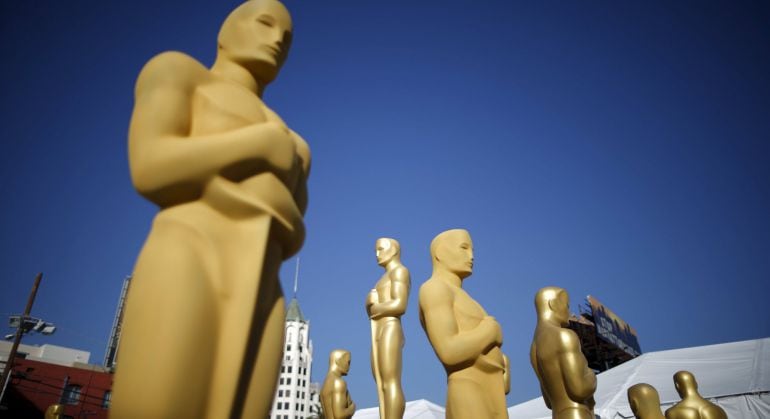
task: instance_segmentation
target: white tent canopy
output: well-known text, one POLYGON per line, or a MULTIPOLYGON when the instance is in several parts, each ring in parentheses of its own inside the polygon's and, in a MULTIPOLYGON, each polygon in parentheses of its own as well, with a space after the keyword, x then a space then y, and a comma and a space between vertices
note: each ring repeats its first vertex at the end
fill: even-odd
MULTIPOLYGON (((681 399, 674 388, 673 375, 680 370, 687 370, 695 375, 702 396, 721 406, 730 418, 770 418, 770 338, 754 340, 648 353, 598 375, 595 413, 603 419, 633 418, 626 396, 627 388, 638 383, 648 383, 659 391, 663 411, 681 399)), ((513 419, 551 419, 551 411, 546 408, 541 397, 509 408, 509 417, 513 419)))
MULTIPOLYGON (((440 406, 423 399, 414 401, 410 401, 406 403, 403 419, 441 419, 445 418, 445 409, 440 406)), ((379 418, 379 412, 378 407, 362 409, 355 412, 353 419, 374 419, 379 418)))

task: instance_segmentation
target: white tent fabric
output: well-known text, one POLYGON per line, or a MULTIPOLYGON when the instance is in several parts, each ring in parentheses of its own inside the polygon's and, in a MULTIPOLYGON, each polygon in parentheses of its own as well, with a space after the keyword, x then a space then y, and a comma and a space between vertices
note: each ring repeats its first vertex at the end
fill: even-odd
MULTIPOLYGON (((687 370, 695 375, 702 396, 721 406, 731 419, 746 418, 770 418, 770 338, 648 353, 598 375, 595 413, 603 419, 634 418, 627 400, 626 390, 632 385, 643 382, 654 386, 659 392, 663 411, 680 400, 673 383, 673 374, 680 370, 687 370)), ((513 419, 551 419, 551 412, 540 397, 509 408, 509 417, 513 419)))
MULTIPOLYGON (((407 402, 405 408, 404 419, 445 419, 445 409, 442 407, 426 400, 422 399, 419 400, 407 402)), ((378 407, 362 409, 355 412, 353 419, 374 419, 379 418, 379 412, 378 407)))

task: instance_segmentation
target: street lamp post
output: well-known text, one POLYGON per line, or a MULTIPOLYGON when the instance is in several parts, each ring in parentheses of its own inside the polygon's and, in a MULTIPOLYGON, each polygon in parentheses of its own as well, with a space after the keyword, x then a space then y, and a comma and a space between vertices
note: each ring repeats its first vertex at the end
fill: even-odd
POLYGON ((7 335, 6 339, 13 337, 14 341, 1 376, 0 381, 2 388, 0 392, 0 405, 2 402, 6 388, 9 381, 12 369, 21 339, 24 334, 32 331, 39 332, 43 334, 52 334, 56 329, 54 325, 29 316, 42 277, 42 273, 38 273, 36 277, 23 314, 20 316, 11 316, 10 321, 11 326, 16 328, 15 334, 7 335))

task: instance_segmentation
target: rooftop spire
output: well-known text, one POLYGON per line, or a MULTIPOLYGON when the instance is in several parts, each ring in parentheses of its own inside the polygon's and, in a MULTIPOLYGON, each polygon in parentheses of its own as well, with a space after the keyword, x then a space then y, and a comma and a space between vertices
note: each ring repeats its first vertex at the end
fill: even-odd
POLYGON ((298 256, 296 261, 295 276, 294 280, 293 297, 296 298, 296 296, 298 288, 298 277, 300 261, 300 257, 298 256))

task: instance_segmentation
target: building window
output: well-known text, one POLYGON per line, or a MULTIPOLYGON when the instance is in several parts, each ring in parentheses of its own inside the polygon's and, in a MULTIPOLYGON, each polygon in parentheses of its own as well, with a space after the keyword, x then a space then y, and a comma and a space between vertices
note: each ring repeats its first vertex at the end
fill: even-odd
POLYGON ((282 365, 281 370, 282 373, 285 372, 285 366, 283 366, 282 365))
POLYGON ((68 384, 65 388, 62 397, 62 404, 77 405, 79 402, 82 386, 73 384, 68 384))
POLYGON ((111 397, 111 391, 107 389, 104 393, 102 400, 101 407, 106 409, 110 407, 111 397))
POLYGON ((288 373, 292 373, 292 366, 289 366, 288 369, 288 373))
POLYGON ((278 392, 278 396, 281 397, 283 396, 283 390, 279 390, 278 392))
POLYGON ((287 378, 286 380, 286 384, 289 385, 291 384, 291 378, 287 378))

